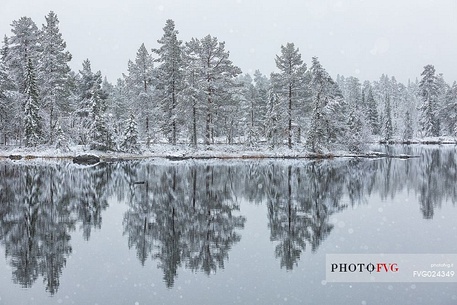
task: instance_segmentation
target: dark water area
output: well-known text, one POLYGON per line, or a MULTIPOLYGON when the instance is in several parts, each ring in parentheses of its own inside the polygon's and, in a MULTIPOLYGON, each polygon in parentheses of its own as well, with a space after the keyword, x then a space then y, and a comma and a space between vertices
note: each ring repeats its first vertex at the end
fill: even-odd
POLYGON ((325 254, 404 253, 457 253, 457 160, 455 147, 378 147, 393 154, 407 154, 420 156, 412 159, 381 158, 377 159, 357 159, 353 158, 318 161, 303 160, 221 161, 180 161, 150 160, 102 164, 86 167, 65 162, 27 161, 20 162, 0 161, 0 304, 316 304, 457 304, 457 283, 330 283, 325 280, 325 254))

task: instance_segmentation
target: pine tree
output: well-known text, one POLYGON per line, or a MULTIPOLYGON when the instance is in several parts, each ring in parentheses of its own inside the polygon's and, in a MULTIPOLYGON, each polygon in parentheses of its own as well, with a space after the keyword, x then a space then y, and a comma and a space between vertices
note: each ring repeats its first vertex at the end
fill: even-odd
POLYGON ((6 64, 6 57, 8 53, 8 41, 5 35, 4 43, 1 50, 0 59, 0 138, 1 136, 0 142, 6 144, 7 142, 8 135, 12 133, 12 129, 15 113, 15 109, 11 107, 12 101, 10 91, 14 90, 14 85, 9 75, 9 70, 6 64))
POLYGON ((159 113, 157 106, 153 104, 154 70, 153 59, 147 50, 144 44, 142 44, 137 52, 135 61, 128 61, 128 74, 124 76, 126 83, 126 87, 131 105, 128 106, 135 112, 137 119, 138 117, 140 134, 144 134, 144 139, 148 147, 155 139, 155 122, 160 120, 159 113))
POLYGON ((219 106, 223 113, 223 101, 231 98, 235 84, 234 78, 242 72, 239 68, 233 64, 229 57, 229 52, 225 51, 225 43, 218 41, 216 38, 209 35, 200 40, 193 39, 192 41, 186 44, 187 52, 195 58, 195 64, 196 82, 201 84, 205 102, 201 105, 204 112, 204 141, 207 146, 214 141, 216 114, 219 106))
POLYGON ((71 54, 65 50, 66 46, 58 27, 59 21, 56 14, 51 11, 46 17, 46 25, 43 25, 40 38, 40 47, 41 51, 39 63, 39 74, 41 94, 43 106, 45 108, 48 118, 49 142, 51 145, 54 141, 54 131, 59 117, 70 112, 69 98, 71 94, 71 87, 70 69, 68 65, 71 59, 71 54))
POLYGON ((124 151, 132 153, 139 153, 140 151, 140 146, 138 140, 138 135, 137 124, 135 118, 133 114, 131 114, 129 118, 125 122, 125 124, 126 128, 125 128, 123 140, 121 146, 122 151, 124 151))
POLYGON ((7 63, 11 73, 11 77, 13 80, 20 93, 24 93, 27 85, 26 82, 26 75, 28 72, 29 58, 32 62, 33 67, 37 67, 37 63, 39 51, 39 31, 36 25, 32 19, 28 17, 23 17, 18 20, 12 22, 12 30, 13 36, 10 37, 9 42, 9 47, 7 57, 7 63))
POLYGON ((205 102, 204 81, 201 75, 201 68, 199 50, 199 42, 195 38, 185 44, 183 60, 185 64, 184 79, 183 100, 185 107, 186 119, 189 132, 189 140, 192 147, 197 148, 198 140, 199 127, 202 116, 203 118, 202 111, 204 108, 205 102))
POLYGON ((42 125, 41 118, 39 115, 39 101, 38 92, 33 64, 31 58, 27 61, 29 62, 26 73, 25 78, 25 86, 24 93, 25 97, 24 110, 24 125, 25 145, 29 147, 31 146, 35 146, 42 141, 42 125))
POLYGON ((279 94, 281 99, 287 103, 287 131, 288 147, 292 149, 292 141, 293 125, 298 124, 299 116, 302 116, 302 111, 305 107, 306 81, 305 82, 306 65, 302 60, 298 48, 295 48, 294 43, 287 43, 286 46, 281 46, 281 55, 277 55, 275 60, 277 68, 280 70, 280 73, 271 73, 272 84, 279 94))
POLYGON ((184 69, 182 57, 183 57, 183 50, 182 41, 177 39, 178 32, 175 28, 174 20, 168 19, 163 29, 164 33, 163 37, 157 42, 162 46, 152 51, 159 56, 156 60, 159 64, 156 70, 156 94, 160 103, 162 111, 165 115, 162 123, 162 128, 170 143, 176 146, 179 124, 178 119, 182 117, 183 108, 181 104, 181 93, 183 89, 183 69, 184 69))
POLYGON ((440 132, 440 122, 437 116, 438 106, 438 87, 437 78, 435 74, 435 69, 433 65, 426 65, 422 74, 423 77, 419 84, 420 95, 422 99, 422 104, 420 108, 421 114, 420 122, 422 130, 425 136, 439 136, 440 132))

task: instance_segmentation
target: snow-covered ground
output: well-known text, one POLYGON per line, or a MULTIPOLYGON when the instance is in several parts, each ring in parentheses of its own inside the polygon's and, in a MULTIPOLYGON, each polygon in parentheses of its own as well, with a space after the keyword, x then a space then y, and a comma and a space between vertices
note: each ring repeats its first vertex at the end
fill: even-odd
MULTIPOLYGON (((249 147, 242 145, 236 145, 216 144, 207 146, 201 145, 196 149, 184 144, 175 146, 167 144, 152 145, 148 148, 144 147, 141 154, 137 154, 118 152, 105 152, 90 150, 84 146, 71 146, 68 151, 64 151, 47 146, 39 146, 31 148, 14 146, 0 146, 0 157, 8 157, 12 155, 19 155, 25 158, 71 158, 79 155, 88 154, 96 155, 104 159, 111 158, 127 159, 160 157, 169 158, 219 158, 223 159, 238 158, 298 158, 317 157, 317 155, 307 152, 301 145, 289 150, 286 146, 271 150, 266 146, 249 147)), ((339 151, 323 155, 320 157, 341 156, 350 156, 354 155, 343 151, 339 151)))
MULTIPOLYGON (((196 149, 186 144, 171 145, 169 144, 153 144, 149 148, 143 147, 141 154, 136 154, 110 151, 106 152, 91 150, 82 145, 75 145, 70 147, 66 152, 52 147, 43 145, 35 147, 5 146, 0 146, 0 158, 6 158, 12 155, 18 155, 24 158, 72 158, 79 155, 87 154, 96 155, 103 159, 126 159, 149 158, 175 158, 179 159, 194 158, 198 159, 213 158, 227 159, 238 158, 242 159, 259 158, 305 158, 352 157, 361 156, 376 157, 378 149, 372 147, 379 147, 379 145, 373 145, 369 151, 362 154, 358 154, 345 151, 334 151, 319 155, 308 152, 304 147, 297 145, 292 150, 284 146, 271 150, 265 145, 261 145, 254 147, 250 147, 239 144, 230 145, 226 144, 200 145, 196 149)), ((439 137, 441 138, 432 138, 415 139, 409 142, 415 144, 457 144, 454 138, 439 137)))

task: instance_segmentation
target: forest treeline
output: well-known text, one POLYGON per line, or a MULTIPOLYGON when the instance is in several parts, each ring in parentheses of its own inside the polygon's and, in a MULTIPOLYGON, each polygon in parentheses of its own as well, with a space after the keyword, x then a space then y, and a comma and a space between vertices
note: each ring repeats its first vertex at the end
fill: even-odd
POLYGON ((173 20, 167 20, 157 48, 148 50, 144 44, 140 46, 134 59, 128 61, 126 73, 113 84, 104 79, 100 71, 93 72, 89 58, 83 62, 81 71, 72 71, 69 66, 72 57, 60 32, 58 16, 51 10, 40 30, 31 18, 23 17, 12 22, 11 36, 4 36, 0 60, 0 143, 33 147, 42 144, 64 150, 73 145, 85 145, 92 149, 132 152, 140 152, 154 143, 187 144, 194 147, 216 143, 242 144, 254 147, 260 145, 270 149, 280 147, 297 148, 319 153, 340 149, 361 152, 370 141, 407 141, 417 137, 455 136, 457 132, 457 84, 448 85, 432 65, 425 66, 420 79, 405 85, 383 74, 377 82, 362 81, 353 76, 332 78, 314 56, 309 67, 303 60, 299 50, 292 42, 283 45, 274 59, 278 70, 268 76, 257 70, 253 75, 245 74, 232 62, 223 42, 211 35, 186 42, 181 41, 173 20))

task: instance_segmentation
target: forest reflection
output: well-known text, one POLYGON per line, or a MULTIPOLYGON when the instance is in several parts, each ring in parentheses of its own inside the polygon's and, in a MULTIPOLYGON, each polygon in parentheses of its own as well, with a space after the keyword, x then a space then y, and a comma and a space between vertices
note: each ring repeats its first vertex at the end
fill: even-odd
POLYGON ((49 294, 55 294, 59 287, 59 278, 72 251, 71 234, 81 234, 88 241, 93 229, 101 229, 103 212, 113 196, 128 205, 122 221, 124 235, 128 240, 128 247, 134 250, 140 264, 145 265, 148 260, 153 260, 162 271, 166 286, 172 288, 179 269, 183 268, 210 275, 223 268, 228 259, 231 248, 241 240, 246 219, 240 210, 241 203, 265 204, 268 212, 268 225, 272 247, 281 268, 292 270, 305 251, 315 252, 332 231, 331 215, 360 204, 369 204, 370 197, 376 194, 386 201, 406 189, 417 197, 418 211, 424 219, 433 219, 435 209, 447 201, 454 205, 457 198, 457 167, 454 149, 422 149, 419 158, 406 160, 390 159, 355 159, 322 161, 192 162, 163 162, 149 161, 106 163, 91 167, 83 167, 64 162, 0 162, 0 243, 5 250, 7 260, 12 269, 12 281, 24 287, 30 287, 41 277, 49 294))

